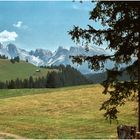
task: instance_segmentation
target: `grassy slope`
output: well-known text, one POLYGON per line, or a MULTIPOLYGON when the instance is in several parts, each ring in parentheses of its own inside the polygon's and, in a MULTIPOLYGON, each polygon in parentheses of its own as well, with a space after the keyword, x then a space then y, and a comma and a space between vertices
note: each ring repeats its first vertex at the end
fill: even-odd
POLYGON ((35 66, 29 63, 27 63, 23 61, 20 61, 18 64, 17 62, 13 64, 14 63, 12 63, 8 60, 0 59, 0 81, 10 80, 12 79, 16 79, 18 77, 20 79, 28 78, 30 76, 37 77, 42 76, 46 76, 48 71, 49 70, 45 69, 42 68, 40 72, 36 72, 37 69, 39 69, 35 66))
MULTIPOLYGON (((116 138, 116 126, 119 125, 115 122, 110 125, 103 117, 103 112, 99 111, 101 104, 106 98, 105 96, 101 94, 103 88, 99 85, 88 85, 84 86, 69 87, 56 89, 37 89, 9 90, 0 90, 1 97, 0 102, 0 131, 7 132, 19 135, 28 138, 116 138), (21 97, 18 93, 23 95, 21 97), (17 97, 11 97, 15 95, 17 97)), ((137 119, 135 115, 134 106, 137 104, 133 102, 128 102, 126 106, 123 107, 119 118, 119 123, 132 124, 136 124, 137 119)))

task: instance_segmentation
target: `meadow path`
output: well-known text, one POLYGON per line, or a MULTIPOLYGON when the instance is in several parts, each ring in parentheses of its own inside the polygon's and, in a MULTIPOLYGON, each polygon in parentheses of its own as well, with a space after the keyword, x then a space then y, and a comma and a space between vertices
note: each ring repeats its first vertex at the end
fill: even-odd
POLYGON ((4 132, 0 132, 0 139, 10 138, 19 139, 26 139, 24 137, 14 134, 4 132))

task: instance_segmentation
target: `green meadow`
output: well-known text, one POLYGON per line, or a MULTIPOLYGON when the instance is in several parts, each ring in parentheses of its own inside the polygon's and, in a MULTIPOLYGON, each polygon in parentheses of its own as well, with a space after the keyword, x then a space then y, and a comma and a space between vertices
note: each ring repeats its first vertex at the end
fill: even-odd
MULTIPOLYGON (((107 100, 107 96, 103 95, 102 92, 103 88, 99 85, 87 85, 85 86, 78 86, 61 88, 51 89, 8 89, 0 90, 0 137, 5 138, 14 138, 14 134, 15 135, 25 138, 54 139, 65 139, 70 138, 75 139, 79 138, 80 139, 91 139, 106 138, 104 139, 113 138, 117 138, 116 128, 118 124, 114 120, 111 125, 103 116, 104 112, 99 110, 99 109, 103 101, 107 100), (9 133, 13 136, 2 136, 1 133, 9 133)), ((136 125, 137 119, 136 111, 135 109, 137 105, 135 101, 128 101, 126 105, 120 108, 119 118, 119 124, 127 124, 136 125)))
POLYGON ((8 60, 2 59, 0 59, 0 81, 13 80, 15 80, 17 78, 22 79, 29 78, 31 76, 35 78, 45 76, 47 75, 48 71, 51 71, 51 69, 49 70, 45 68, 39 68, 31 64, 24 61, 20 61, 18 64, 18 62, 12 63, 8 60), (40 69, 40 72, 36 72, 36 70, 37 70, 40 69))

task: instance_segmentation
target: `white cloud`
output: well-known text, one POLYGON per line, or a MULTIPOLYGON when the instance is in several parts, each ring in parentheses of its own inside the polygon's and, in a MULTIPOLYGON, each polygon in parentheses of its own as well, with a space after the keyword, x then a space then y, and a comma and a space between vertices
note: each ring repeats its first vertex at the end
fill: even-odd
POLYGON ((5 30, 1 32, 0 33, 0 42, 6 42, 11 41, 15 41, 15 40, 18 36, 18 34, 17 33, 13 31, 14 32, 10 32, 6 30, 5 30))
POLYGON ((19 21, 15 24, 12 25, 15 27, 20 28, 22 26, 23 22, 21 21, 19 21))
POLYGON ((27 29, 30 28, 26 25, 24 25, 22 21, 18 21, 18 22, 12 25, 15 27, 21 29, 27 29))

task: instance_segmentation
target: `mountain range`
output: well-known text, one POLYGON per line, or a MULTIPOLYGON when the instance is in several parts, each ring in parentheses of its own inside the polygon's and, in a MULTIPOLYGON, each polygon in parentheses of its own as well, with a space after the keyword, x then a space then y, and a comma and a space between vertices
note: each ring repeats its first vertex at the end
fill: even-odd
MULTIPOLYGON (((88 49, 90 50, 88 51, 87 52, 83 46, 79 46, 73 47, 73 46, 68 49, 65 48, 61 46, 56 49, 56 51, 52 52, 53 51, 43 49, 39 49, 28 51, 24 49, 19 48, 14 44, 10 43, 6 45, 4 45, 0 43, 0 54, 8 57, 8 59, 15 58, 13 57, 19 56, 21 60, 28 60, 28 62, 33 64, 37 66, 39 66, 46 65, 44 66, 59 65, 61 64, 66 65, 70 65, 75 68, 76 68, 81 72, 84 74, 92 73, 92 72, 88 67, 88 63, 86 63, 86 62, 81 65, 79 65, 75 63, 73 64, 71 59, 68 57, 71 56, 81 55, 90 56, 104 54, 108 55, 107 54, 109 53, 104 49, 102 48, 94 47, 94 48, 90 46, 88 49)), ((114 64, 111 62, 106 62, 106 67, 110 68, 114 64)))

